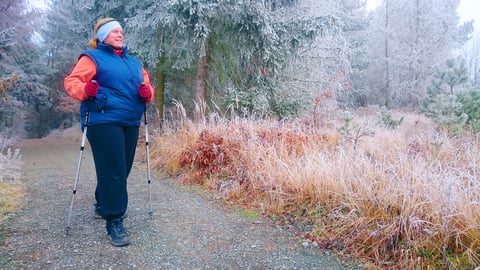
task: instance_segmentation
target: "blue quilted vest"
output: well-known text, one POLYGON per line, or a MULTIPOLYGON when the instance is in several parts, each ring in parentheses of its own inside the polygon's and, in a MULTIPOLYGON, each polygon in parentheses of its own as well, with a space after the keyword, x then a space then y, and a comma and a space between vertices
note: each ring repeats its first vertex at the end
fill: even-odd
POLYGON ((142 65, 138 60, 130 56, 126 52, 128 48, 124 47, 122 56, 117 55, 114 51, 112 46, 105 44, 99 44, 98 48, 84 51, 80 57, 85 55, 91 58, 96 64, 96 72, 95 79, 99 85, 99 90, 96 98, 92 100, 84 101, 81 104, 80 112, 82 120, 82 131, 85 124, 85 118, 87 110, 90 110, 89 126, 103 124, 116 124, 128 127, 136 126, 140 126, 140 124, 145 105, 138 93, 138 88, 143 80, 142 65))

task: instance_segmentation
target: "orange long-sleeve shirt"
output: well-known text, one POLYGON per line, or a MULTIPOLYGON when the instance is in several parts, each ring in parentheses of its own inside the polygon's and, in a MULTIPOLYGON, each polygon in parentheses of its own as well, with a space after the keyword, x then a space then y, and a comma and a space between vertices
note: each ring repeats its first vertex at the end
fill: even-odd
MULTIPOLYGON (((85 92, 85 87, 86 83, 90 81, 95 77, 96 73, 96 64, 90 57, 86 56, 82 56, 77 63, 70 74, 64 79, 64 88, 68 95, 77 100, 84 101, 89 98, 85 92)), ((155 92, 154 88, 150 85, 150 79, 147 71, 142 67, 143 79, 146 85, 150 87, 152 94, 150 98, 145 102, 150 103, 153 101, 155 92)))

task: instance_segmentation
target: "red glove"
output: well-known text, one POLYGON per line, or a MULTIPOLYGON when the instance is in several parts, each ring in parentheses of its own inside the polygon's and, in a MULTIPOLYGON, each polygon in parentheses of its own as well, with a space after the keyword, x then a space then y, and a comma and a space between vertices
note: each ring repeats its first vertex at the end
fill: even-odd
POLYGON ((151 96, 152 95, 150 87, 143 83, 139 86, 139 94, 142 99, 145 100, 149 99, 151 96))
POLYGON ((85 86, 85 92, 89 98, 97 97, 95 96, 97 95, 99 86, 98 83, 89 81, 85 86))

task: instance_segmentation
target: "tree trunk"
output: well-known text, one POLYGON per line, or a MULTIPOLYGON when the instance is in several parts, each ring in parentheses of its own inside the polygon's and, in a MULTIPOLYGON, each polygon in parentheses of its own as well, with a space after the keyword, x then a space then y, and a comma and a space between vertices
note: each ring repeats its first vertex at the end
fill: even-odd
POLYGON ((474 61, 474 85, 478 85, 479 81, 478 80, 478 59, 477 57, 474 61))
POLYGON ((157 113, 154 118, 156 121, 156 126, 157 126, 161 129, 163 129, 164 111, 164 102, 165 84, 165 80, 164 65, 166 61, 166 59, 164 55, 162 55, 157 63, 155 76, 156 80, 156 85, 155 106, 157 113))
POLYGON ((384 58, 385 56, 385 104, 384 104, 386 108, 389 108, 390 104, 390 78, 389 63, 388 38, 388 34, 389 28, 388 30, 389 18, 389 12, 388 5, 389 1, 387 0, 385 2, 385 52, 384 58))
POLYGON ((196 107, 195 105, 194 120, 197 123, 203 121, 205 115, 206 85, 207 80, 208 76, 208 52, 203 56, 201 56, 197 65, 196 86, 195 99, 196 107))
POLYGON ((420 89, 420 73, 419 75, 420 70, 419 66, 420 66, 419 60, 420 40, 420 15, 421 17, 420 10, 420 0, 416 0, 416 11, 415 16, 416 14, 415 31, 415 55, 413 67, 413 89, 410 89, 409 98, 409 103, 412 104, 417 104, 417 100, 414 100, 413 97, 419 95, 415 95, 415 92, 419 93, 420 89))

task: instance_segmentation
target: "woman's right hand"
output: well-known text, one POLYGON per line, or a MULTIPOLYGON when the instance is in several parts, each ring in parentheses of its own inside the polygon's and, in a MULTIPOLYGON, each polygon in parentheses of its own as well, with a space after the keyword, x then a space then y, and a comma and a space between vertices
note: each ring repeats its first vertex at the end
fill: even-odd
POLYGON ((85 92, 89 98, 93 98, 97 96, 99 87, 98 83, 91 81, 90 81, 86 83, 85 88, 85 92))

